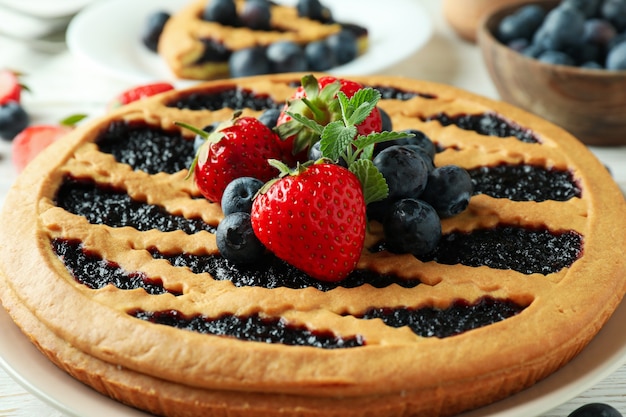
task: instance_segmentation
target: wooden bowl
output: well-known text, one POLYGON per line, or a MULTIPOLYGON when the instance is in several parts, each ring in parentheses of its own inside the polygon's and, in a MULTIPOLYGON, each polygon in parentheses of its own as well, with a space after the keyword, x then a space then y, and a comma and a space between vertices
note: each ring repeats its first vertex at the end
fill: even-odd
MULTIPOLYGON (((547 64, 521 54, 499 42, 493 35, 501 19, 523 6, 516 6, 502 8, 484 17, 478 31, 478 43, 481 49, 484 61, 501 99, 540 116, 566 129, 585 144, 596 146, 609 146, 626 145, 626 71, 613 71, 547 64)), ((529 1, 524 4, 538 4, 550 9, 557 6, 560 2, 556 0, 529 1)))

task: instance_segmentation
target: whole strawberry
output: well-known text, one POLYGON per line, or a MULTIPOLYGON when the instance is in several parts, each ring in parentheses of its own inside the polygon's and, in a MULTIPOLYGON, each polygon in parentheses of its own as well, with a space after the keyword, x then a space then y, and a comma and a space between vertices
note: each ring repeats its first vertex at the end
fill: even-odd
POLYGON ((272 161, 273 165, 281 169, 282 176, 269 184, 254 201, 251 216, 253 230, 260 241, 279 258, 309 274, 313 278, 325 281, 341 281, 355 268, 363 249, 366 227, 365 200, 359 179, 347 169, 335 164, 325 163, 317 163, 310 165, 300 165, 292 172, 285 165, 277 161, 272 161))
POLYGON ((265 182, 275 177, 276 171, 267 160, 280 158, 282 154, 277 135, 257 119, 252 117, 239 117, 238 113, 232 120, 219 126, 210 134, 179 122, 178 125, 188 128, 207 139, 198 149, 195 159, 189 173, 194 175, 195 182, 203 196, 213 202, 220 202, 225 188, 234 179, 245 176, 253 177, 265 182))
MULTIPOLYGON (((288 155, 293 155, 293 162, 301 162, 306 160, 306 150, 321 138, 318 132, 313 131, 293 120, 292 114, 299 114, 314 121, 322 126, 341 119, 342 115, 337 100, 338 91, 343 93, 350 99, 359 91, 364 88, 360 83, 346 79, 339 79, 332 76, 324 76, 318 79, 311 75, 302 77, 301 85, 293 94, 289 104, 285 106, 277 122, 277 131, 283 142, 283 150, 288 155)), ((382 131, 382 118, 378 108, 374 107, 364 120, 356 125, 358 135, 368 135, 368 134, 382 131)), ((286 162, 292 162, 288 158, 286 162)))

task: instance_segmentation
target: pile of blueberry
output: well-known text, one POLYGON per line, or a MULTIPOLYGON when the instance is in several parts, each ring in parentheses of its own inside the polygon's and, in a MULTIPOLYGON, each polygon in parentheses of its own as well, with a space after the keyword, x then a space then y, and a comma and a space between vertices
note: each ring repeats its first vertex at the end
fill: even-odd
POLYGON ((570 413, 568 417, 622 417, 622 414, 616 409, 608 404, 602 403, 590 403, 582 406, 570 413))
POLYGON ((626 0, 563 0, 555 9, 547 10, 536 4, 527 5, 520 8, 515 13, 504 18, 498 26, 496 36, 503 43, 525 55, 547 63, 598 69, 619 70, 626 70, 626 0))
MULTIPOLYGON (((229 60, 230 77, 237 77, 288 72, 325 71, 336 66, 345 64, 355 59, 358 55, 357 32, 362 29, 352 25, 342 25, 342 30, 324 39, 303 45, 287 40, 279 41, 269 45, 248 48, 232 52, 221 51, 220 57, 229 60)), ((246 0, 242 9, 238 12, 234 0, 209 0, 203 12, 202 19, 234 27, 247 27, 254 30, 268 31, 281 29, 271 27, 271 0, 246 0)), ((144 26, 141 40, 148 49, 156 52, 159 38, 171 14, 164 11, 156 11, 149 16, 144 26)), ((331 11, 317 0, 298 0, 296 7, 299 16, 327 24, 334 23, 331 11)), ((210 45, 214 49, 220 46, 210 45)))
POLYGON ((455 216, 466 210, 473 192, 473 184, 469 173, 464 169, 455 165, 446 165, 435 168, 434 161, 436 146, 423 132, 411 129, 404 131, 408 134, 406 138, 377 144, 374 151, 373 163, 383 175, 389 188, 389 193, 387 199, 369 204, 367 210, 368 218, 382 222, 387 251, 398 253, 410 253, 417 257, 429 254, 437 247, 442 235, 441 219, 455 216))

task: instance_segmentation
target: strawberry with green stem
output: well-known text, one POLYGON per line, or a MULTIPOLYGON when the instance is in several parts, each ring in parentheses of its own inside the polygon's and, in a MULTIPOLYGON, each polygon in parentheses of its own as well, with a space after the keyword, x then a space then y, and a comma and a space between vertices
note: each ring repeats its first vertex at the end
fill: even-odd
MULTIPOLYGON (((318 80, 312 75, 305 75, 301 81, 301 85, 293 95, 290 101, 278 118, 276 130, 283 141, 283 148, 287 157, 285 162, 292 163, 306 161, 306 150, 320 139, 319 131, 310 129, 310 127, 293 119, 292 114, 300 114, 322 126, 338 120, 342 117, 337 97, 340 92, 350 98, 363 88, 362 84, 346 79, 340 79, 330 76, 324 76, 318 80)), ((364 135, 382 130, 382 120, 379 110, 374 106, 366 117, 354 126, 359 134, 364 135)))
POLYGON ((252 227, 258 239, 279 258, 321 281, 341 281, 356 267, 363 248, 367 224, 366 204, 383 199, 387 196, 388 190, 385 179, 371 161, 375 143, 404 137, 405 133, 385 132, 360 135, 357 126, 370 115, 380 98, 380 93, 370 88, 358 90, 350 99, 344 92, 338 92, 336 102, 341 117, 323 125, 298 113, 288 112, 296 123, 300 123, 320 138, 323 158, 317 161, 310 161, 290 169, 283 162, 273 160, 269 163, 280 171, 279 177, 267 183, 254 200, 251 215, 252 227), (347 162, 347 169, 335 163, 341 158, 347 162))

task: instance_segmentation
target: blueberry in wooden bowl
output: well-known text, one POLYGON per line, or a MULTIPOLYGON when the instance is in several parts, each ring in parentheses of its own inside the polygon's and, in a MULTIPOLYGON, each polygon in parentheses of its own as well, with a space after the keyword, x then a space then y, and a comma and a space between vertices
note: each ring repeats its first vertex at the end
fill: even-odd
POLYGON ((621 1, 626 11, 626 0, 600 0, 587 1, 565 0, 539 0, 500 9, 484 17, 478 31, 478 40, 486 66, 502 100, 539 115, 567 130, 587 145, 598 146, 616 146, 626 144, 626 20, 618 9, 621 1))

